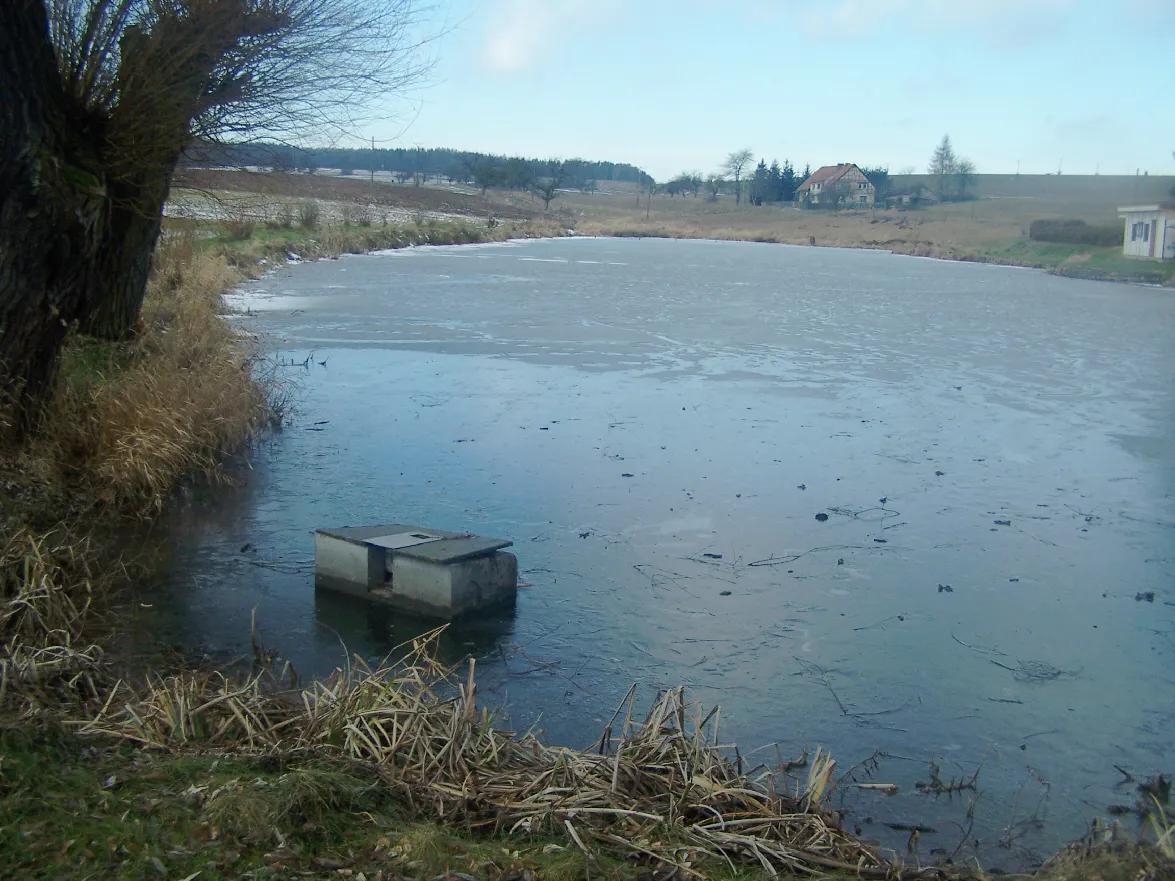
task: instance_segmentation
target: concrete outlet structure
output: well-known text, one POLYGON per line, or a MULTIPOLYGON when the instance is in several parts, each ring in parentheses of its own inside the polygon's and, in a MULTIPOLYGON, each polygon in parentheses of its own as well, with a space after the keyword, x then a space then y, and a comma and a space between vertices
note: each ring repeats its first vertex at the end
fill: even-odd
POLYGON ((488 608, 514 604, 517 588, 517 558, 501 550, 512 545, 511 541, 399 524, 384 526, 320 529, 315 534, 315 585, 381 603, 411 613, 448 620, 488 608))

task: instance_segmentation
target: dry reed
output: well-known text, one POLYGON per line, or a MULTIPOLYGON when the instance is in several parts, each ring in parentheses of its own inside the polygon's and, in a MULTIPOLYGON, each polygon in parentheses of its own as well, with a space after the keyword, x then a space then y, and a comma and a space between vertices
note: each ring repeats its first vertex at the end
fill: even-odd
POLYGON ((180 479, 192 475, 216 476, 223 455, 248 440, 265 417, 265 391, 253 380, 250 354, 222 315, 220 295, 244 278, 219 256, 198 251, 190 235, 168 237, 156 252, 154 273, 142 309, 139 337, 115 351, 104 351, 105 363, 95 364, 85 341, 77 341, 67 356, 61 384, 46 414, 39 442, 29 451, 29 458, 42 460, 41 469, 55 468, 73 484, 74 497, 122 510, 159 508, 180 479))
MULTIPOLYGON (((792 781, 781 768, 742 769, 720 742, 718 709, 706 714, 678 688, 662 693, 642 721, 633 716, 635 690, 630 692, 593 750, 581 751, 547 745, 535 736, 497 730, 486 710, 477 708, 474 661, 461 671, 440 666, 433 656, 437 631, 416 641, 404 661, 373 670, 361 663, 294 693, 265 686, 265 676, 236 683, 222 676, 182 675, 157 679, 142 690, 120 682, 79 727, 83 733, 125 738, 149 747, 170 748, 180 743, 277 753, 287 757, 330 755, 364 763, 422 819, 429 818, 476 833, 499 835, 557 835, 591 856, 603 847, 685 871, 704 854, 734 865, 759 865, 771 874, 820 874, 833 869, 876 878, 896 877, 900 869, 839 828, 827 805, 834 763, 823 751, 811 762, 806 781, 792 781)), ((903 870, 905 876, 936 873, 903 870)))
POLYGON ((38 697, 47 689, 64 689, 74 696, 90 697, 98 693, 94 675, 104 655, 100 647, 83 639, 92 597, 92 555, 86 541, 79 542, 62 530, 39 536, 21 528, 0 547, 0 704, 11 696, 38 697))

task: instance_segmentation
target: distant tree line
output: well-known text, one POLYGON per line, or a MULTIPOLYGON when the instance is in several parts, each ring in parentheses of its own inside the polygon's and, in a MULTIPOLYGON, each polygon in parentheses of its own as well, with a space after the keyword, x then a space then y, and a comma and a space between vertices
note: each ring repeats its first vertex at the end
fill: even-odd
MULTIPOLYGON (((799 187, 813 172, 809 164, 800 173, 786 158, 782 165, 775 159, 769 165, 763 157, 751 171, 754 155, 753 151, 745 149, 729 153, 718 171, 705 177, 699 172, 683 172, 666 184, 663 189, 669 196, 686 195, 696 196, 703 190, 711 201, 721 194, 733 194, 737 205, 744 198, 755 206, 794 202, 799 187)), ((940 201, 954 201, 974 198, 970 192, 975 180, 976 168, 972 161, 957 154, 948 136, 944 136, 934 152, 929 169, 935 197, 940 201)), ((860 170, 873 185, 875 201, 880 204, 893 192, 894 186, 888 167, 880 166, 859 166, 860 170)), ((847 181, 829 184, 820 194, 819 207, 835 210, 854 202, 847 181)), ((901 174, 913 174, 912 168, 901 174)))
POLYGON ((764 204, 781 203, 793 201, 797 187, 803 182, 803 178, 798 174, 789 160, 785 159, 782 166, 774 159, 769 167, 762 158, 755 169, 750 181, 748 199, 753 205, 760 206, 764 204))
POLYGON ((489 188, 527 191, 543 186, 554 179, 560 187, 593 191, 600 181, 625 182, 644 186, 652 177, 632 164, 578 159, 560 160, 510 157, 444 148, 304 148, 264 144, 195 147, 187 153, 189 164, 235 167, 250 166, 271 167, 279 171, 315 171, 321 168, 339 169, 344 175, 373 171, 390 172, 403 182, 445 179, 454 183, 471 183, 484 190, 489 188))
POLYGON ((796 189, 810 171, 807 167, 802 174, 797 172, 789 160, 785 160, 782 166, 776 159, 768 166, 763 159, 749 176, 745 173, 753 160, 753 154, 747 149, 730 154, 720 171, 707 176, 698 171, 682 172, 665 184, 662 190, 671 197, 688 195, 695 198, 702 192, 712 201, 722 194, 734 195, 737 202, 742 200, 745 191, 747 201, 757 206, 792 201, 796 189))
MULTIPOLYGON (((769 165, 763 157, 751 171, 754 155, 750 149, 745 149, 729 153, 718 171, 709 175, 696 171, 682 172, 662 186, 662 191, 671 197, 704 194, 711 202, 721 195, 734 195, 737 204, 744 199, 752 205, 759 206, 794 202, 798 188, 812 173, 811 165, 805 165, 801 172, 786 158, 782 164, 775 158, 769 165)), ((874 185, 878 199, 882 198, 892 189, 888 167, 861 167, 861 170, 874 185)), ((828 205, 836 204, 831 200, 827 200, 828 205)))

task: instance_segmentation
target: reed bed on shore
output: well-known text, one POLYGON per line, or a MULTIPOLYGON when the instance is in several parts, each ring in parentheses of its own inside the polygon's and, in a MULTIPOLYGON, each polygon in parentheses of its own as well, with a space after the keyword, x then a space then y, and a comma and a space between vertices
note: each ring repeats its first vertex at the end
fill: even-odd
MULTIPOLYGON (((662 692, 644 717, 634 716, 635 689, 630 692, 592 750, 580 751, 547 745, 535 735, 499 730, 487 710, 476 705, 475 661, 458 670, 438 664, 434 655, 436 632, 414 642, 402 661, 372 670, 360 662, 304 689, 280 689, 281 673, 265 673, 236 682, 220 674, 162 676, 142 688, 119 682, 77 726, 81 733, 124 738, 148 747, 194 746, 238 749, 293 758, 327 755, 368 765, 414 816, 488 836, 560 836, 590 857, 601 848, 620 851, 687 872, 702 857, 760 867, 771 874, 817 874, 834 870, 875 878, 897 877, 900 868, 841 829, 827 806, 835 762, 819 750, 800 779, 791 778, 781 766, 746 769, 719 737, 719 709, 706 713, 679 688, 662 692)), ((902 870, 904 876, 937 872, 902 870)))

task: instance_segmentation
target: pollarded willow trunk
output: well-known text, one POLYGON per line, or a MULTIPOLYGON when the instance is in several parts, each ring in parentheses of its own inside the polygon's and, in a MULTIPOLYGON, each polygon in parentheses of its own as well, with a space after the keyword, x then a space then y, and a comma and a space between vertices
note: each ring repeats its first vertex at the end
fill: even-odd
POLYGON ((194 87, 188 84, 183 100, 168 107, 171 113, 147 114, 154 124, 133 129, 118 110, 113 114, 91 110, 64 90, 49 34, 44 4, 39 0, 0 0, 0 409, 0 417, 19 437, 30 432, 51 389, 58 355, 71 329, 110 340, 126 337, 137 323, 172 175, 186 136, 194 87), (123 143, 138 136, 154 146, 149 152, 136 154, 123 143))
MULTIPOLYGON (((333 13, 337 0, 187 0, 180 2, 50 2, 46 0, 0 0, 0 408, 0 419, 22 433, 31 430, 50 391, 58 353, 71 329, 113 340, 129 334, 136 324, 174 168, 196 121, 249 100, 255 78, 273 77, 279 93, 283 83, 297 87, 300 66, 331 50, 311 36, 316 28, 349 30, 350 12, 333 13), (47 9, 52 11, 57 29, 50 31, 47 9)), ((355 0, 357 11, 368 1, 355 0)))
POLYGON ((40 0, 4 0, 0 5, 0 391, 11 431, 27 432, 50 388, 58 352, 72 324, 89 312, 91 291, 88 281, 106 229, 109 202, 90 118, 69 101, 62 87, 48 33, 45 10, 40 0))
POLYGON ((111 340, 121 339, 131 333, 136 324, 144 297, 153 253, 161 231, 162 212, 168 193, 168 182, 174 169, 174 164, 165 170, 153 169, 136 173, 134 181, 110 183, 111 203, 101 242, 90 271, 89 284, 93 308, 81 322, 80 329, 87 334, 111 340))

